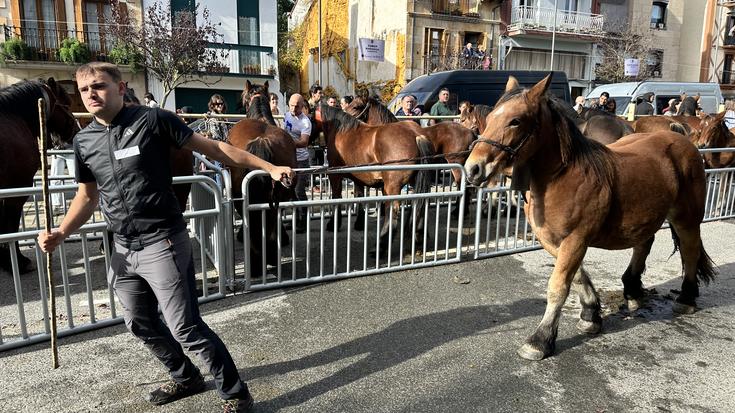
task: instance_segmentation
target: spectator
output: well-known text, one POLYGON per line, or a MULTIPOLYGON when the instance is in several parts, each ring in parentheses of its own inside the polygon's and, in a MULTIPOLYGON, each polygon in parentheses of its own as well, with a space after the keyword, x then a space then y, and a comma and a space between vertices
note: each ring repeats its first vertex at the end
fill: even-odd
POLYGON ((470 69, 472 65, 473 60, 477 59, 476 58, 476 54, 473 49, 472 47, 472 43, 467 43, 465 48, 463 50, 461 55, 464 61, 464 67, 468 69, 470 69))
MULTIPOLYGON (((227 142, 228 140, 229 127, 225 119, 218 117, 206 118, 206 126, 204 134, 211 139, 227 142)), ((226 113, 227 107, 225 100, 220 94, 215 94, 210 97, 208 104, 208 115, 217 115, 226 113)))
MULTIPOLYGON (((422 113, 420 108, 416 107, 416 100, 415 96, 411 95, 404 95, 401 100, 401 106, 395 114, 397 116, 420 116, 422 113)), ((414 122, 420 124, 420 119, 413 119, 414 122)))
POLYGON ((725 116, 724 118, 726 126, 729 129, 735 128, 735 100, 731 99, 727 99, 725 102, 725 116))
POLYGON ((679 102, 679 100, 675 98, 671 98, 668 102, 668 106, 663 110, 663 115, 668 116, 675 116, 677 112, 677 106, 679 102))
POLYGON ((341 107, 343 111, 345 111, 347 106, 353 101, 353 96, 349 95, 344 95, 340 100, 340 107, 341 107))
POLYGON ((309 90, 310 96, 305 105, 304 108, 307 114, 313 114, 315 110, 317 104, 320 102, 323 95, 323 88, 317 84, 313 84, 309 90))
POLYGON ((329 96, 327 99, 327 105, 332 107, 336 107, 338 106, 338 102, 336 98, 333 96, 329 96))
MULTIPOLYGON (((280 115, 279 102, 279 98, 276 94, 271 92, 270 94, 269 92, 269 101, 271 113, 274 115, 280 115)), ((283 128, 284 124, 283 120, 279 119, 275 119, 276 122, 279 127, 283 128)))
POLYGON ((606 106, 608 98, 610 97, 608 92, 602 92, 597 102, 593 102, 591 106, 592 109, 596 109, 598 110, 605 111, 606 106))
POLYGON ((465 101, 460 102, 459 107, 459 111, 460 119, 454 121, 457 122, 463 122, 468 117, 472 110, 472 106, 470 102, 465 100, 465 101))
POLYGON ((617 115, 616 111, 617 107, 616 102, 614 98, 611 98, 606 100, 606 104, 604 108, 606 111, 613 115, 617 115))
POLYGON ((492 66, 492 54, 488 54, 485 54, 482 60, 482 69, 485 70, 490 70, 490 69, 492 66))
MULTIPOLYGON (((309 118, 303 113, 305 103, 303 97, 299 94, 293 94, 289 100, 289 111, 285 112, 284 119, 285 129, 291 136, 294 140, 296 149, 297 168, 310 168, 308 147, 312 124, 309 118)), ((304 233, 306 229, 306 224, 307 212, 305 208, 301 208, 297 211, 296 228, 296 233, 304 233)), ((295 191, 297 200, 306 200, 306 184, 307 179, 300 177, 296 183, 295 191)))
POLYGON ((651 102, 654 97, 654 92, 647 92, 641 96, 636 99, 635 116, 649 116, 654 114, 654 108, 651 102))
POLYGON ((581 113, 584 108, 584 104, 585 100, 584 96, 577 96, 575 99, 575 104, 573 107, 575 111, 579 114, 581 114, 581 113))
MULTIPOLYGON (((456 115, 456 112, 449 107, 448 104, 450 93, 447 88, 442 88, 439 93, 439 100, 434 104, 430 110, 430 115, 435 116, 451 116, 456 115)), ((430 119, 428 124, 433 125, 446 119, 430 119)))
POLYGON ((159 103, 155 100, 153 95, 149 92, 148 92, 144 94, 144 101, 146 106, 151 108, 155 108, 159 107, 159 103))

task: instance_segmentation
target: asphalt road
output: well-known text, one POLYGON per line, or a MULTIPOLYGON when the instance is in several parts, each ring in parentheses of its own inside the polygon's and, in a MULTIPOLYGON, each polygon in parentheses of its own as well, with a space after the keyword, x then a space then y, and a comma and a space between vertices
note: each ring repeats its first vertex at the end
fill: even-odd
MULTIPOLYGON (((239 295, 202 306, 205 319, 225 341, 256 399, 258 412, 629 412, 735 412, 735 249, 733 245, 734 221, 703 224, 705 246, 720 270, 716 282, 702 289, 697 314, 681 316, 671 314, 672 291, 680 286, 679 254, 669 257, 673 247, 668 232, 660 232, 650 256, 643 284, 654 290, 644 308, 630 315, 622 303, 620 278, 631 252, 590 250, 585 264, 604 302, 603 334, 588 337, 575 330, 579 309, 576 297, 570 295, 561 318, 556 355, 537 363, 520 359, 515 352, 541 319, 545 304, 545 283, 554 262, 544 251, 426 269, 358 278, 300 288, 239 295)), ((207 375, 209 391, 161 408, 148 405, 141 396, 167 378, 164 369, 122 325, 60 339, 60 369, 51 370, 48 343, 0 353, 0 412, 70 412, 87 411, 126 412, 217 412, 219 407, 212 377, 207 375)))

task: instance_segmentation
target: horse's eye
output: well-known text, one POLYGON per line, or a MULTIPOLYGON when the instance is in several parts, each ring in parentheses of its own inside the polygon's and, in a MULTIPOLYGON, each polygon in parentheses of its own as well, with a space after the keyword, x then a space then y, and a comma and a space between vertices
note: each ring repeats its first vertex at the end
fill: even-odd
POLYGON ((509 126, 512 127, 516 127, 520 125, 521 124, 520 120, 521 119, 515 118, 509 122, 509 126))

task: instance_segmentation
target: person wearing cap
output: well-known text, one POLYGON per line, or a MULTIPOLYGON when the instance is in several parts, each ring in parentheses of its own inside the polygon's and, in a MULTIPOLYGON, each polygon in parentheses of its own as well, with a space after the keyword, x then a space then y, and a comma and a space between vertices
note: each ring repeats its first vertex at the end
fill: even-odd
POLYGON ((654 108, 651 102, 655 94, 651 92, 648 92, 637 98, 636 102, 637 101, 635 109, 635 116, 649 116, 654 114, 654 108))

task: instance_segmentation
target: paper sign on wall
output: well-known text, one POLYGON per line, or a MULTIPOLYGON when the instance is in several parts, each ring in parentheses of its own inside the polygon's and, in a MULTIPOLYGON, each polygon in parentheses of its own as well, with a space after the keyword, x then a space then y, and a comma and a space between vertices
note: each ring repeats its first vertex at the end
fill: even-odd
POLYGON ((385 44, 384 40, 364 38, 359 38, 359 60, 363 61, 367 61, 384 62, 384 48, 385 44))

